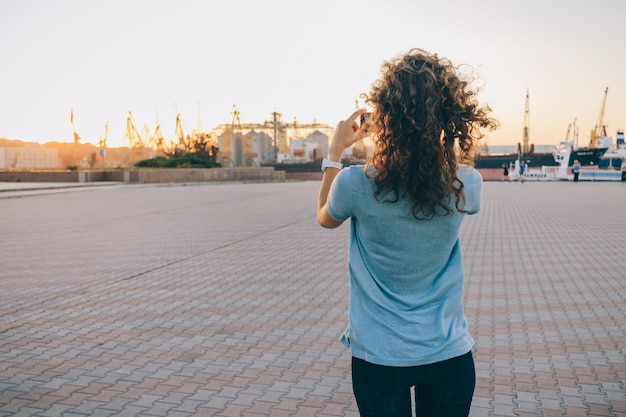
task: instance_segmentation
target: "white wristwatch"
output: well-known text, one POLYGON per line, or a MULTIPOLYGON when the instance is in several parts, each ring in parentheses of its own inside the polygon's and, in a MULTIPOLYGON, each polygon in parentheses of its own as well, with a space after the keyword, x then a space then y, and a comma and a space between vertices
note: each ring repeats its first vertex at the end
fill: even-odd
POLYGON ((321 170, 324 171, 328 168, 334 168, 340 170, 344 169, 342 163, 326 159, 323 159, 322 162, 321 166, 321 170))

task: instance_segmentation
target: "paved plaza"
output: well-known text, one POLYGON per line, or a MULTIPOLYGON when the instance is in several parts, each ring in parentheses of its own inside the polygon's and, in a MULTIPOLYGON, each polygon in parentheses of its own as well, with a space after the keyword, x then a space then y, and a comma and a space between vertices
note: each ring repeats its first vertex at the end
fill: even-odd
MULTIPOLYGON (((300 182, 136 185, 112 184, 66 188, 62 185, 0 189, 0 416, 121 416, 358 417, 351 387, 350 354, 337 340, 346 326, 349 283, 347 278, 348 224, 331 231, 317 226, 315 208, 319 181, 300 182)), ((486 182, 482 211, 466 220, 461 235, 466 271, 465 310, 476 345, 477 386, 470 416, 626 416, 626 183, 546 182, 507 183, 486 182)))

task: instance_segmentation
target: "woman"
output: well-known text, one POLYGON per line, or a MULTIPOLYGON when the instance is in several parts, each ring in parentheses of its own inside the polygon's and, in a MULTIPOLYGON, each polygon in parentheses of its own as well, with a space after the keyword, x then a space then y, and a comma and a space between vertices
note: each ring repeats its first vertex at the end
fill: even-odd
POLYGON ((572 165, 573 181, 578 183, 580 171, 580 165, 578 160, 574 160, 573 167, 572 165))
POLYGON ((350 323, 341 341, 351 348, 353 389, 361 416, 411 416, 410 388, 414 386, 417 416, 468 416, 475 383, 474 363, 471 352, 474 342, 469 333, 462 305, 464 277, 459 239, 460 225, 466 214, 473 214, 480 209, 482 178, 472 167, 471 152, 477 140, 482 137, 481 128, 495 129, 496 121, 488 117, 490 108, 477 105, 474 92, 450 62, 419 49, 414 49, 404 56, 384 64, 382 76, 372 87, 366 101, 373 109, 370 123, 359 128, 356 121, 365 111, 360 109, 338 125, 322 167, 324 172, 318 198, 317 219, 323 227, 334 228, 351 218, 351 233, 349 266, 351 283, 349 315, 350 323), (363 138, 366 133, 372 135, 375 146, 374 153, 365 166, 352 166, 343 170, 340 161, 344 150, 363 138))

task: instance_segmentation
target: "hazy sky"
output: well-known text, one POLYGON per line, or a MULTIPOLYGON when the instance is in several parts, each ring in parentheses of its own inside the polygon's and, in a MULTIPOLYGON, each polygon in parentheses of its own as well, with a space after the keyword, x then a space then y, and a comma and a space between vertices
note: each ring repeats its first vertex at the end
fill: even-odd
POLYGON ((334 125, 353 111, 357 97, 378 77, 381 62, 417 46, 448 58, 457 64, 469 64, 477 69, 483 88, 479 100, 490 105, 501 126, 488 140, 493 145, 512 145, 522 140, 526 89, 530 90, 530 140, 536 144, 556 144, 565 138, 568 124, 577 119, 581 144, 589 140, 589 132, 599 120, 605 88, 609 87, 604 118, 610 136, 626 125, 626 1, 612 0, 441 1, 399 0, 374 1, 220 0, 101 0, 0 0, 0 137, 40 142, 73 140, 69 114, 73 108, 76 129, 84 142, 97 143, 109 121, 109 146, 127 145, 123 136, 129 110, 140 131, 146 123, 153 132, 158 118, 167 136, 173 139, 177 108, 188 133, 198 125, 198 114, 204 130, 229 121, 233 103, 239 109, 243 124, 269 120, 273 111, 281 112, 285 121, 318 122, 334 125))

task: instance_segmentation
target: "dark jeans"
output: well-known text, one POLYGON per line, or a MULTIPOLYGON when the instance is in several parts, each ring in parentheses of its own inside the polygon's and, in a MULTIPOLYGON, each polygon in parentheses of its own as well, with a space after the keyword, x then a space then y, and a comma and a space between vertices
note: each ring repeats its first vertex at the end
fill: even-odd
POLYGON ((472 355, 469 351, 467 354, 448 360, 428 365, 409 367, 392 367, 372 364, 357 358, 352 357, 352 379, 354 393, 361 417, 411 417, 411 406, 410 387, 415 386, 415 396, 416 416, 421 417, 440 416, 453 417, 468 417, 475 384, 475 369, 472 355))

